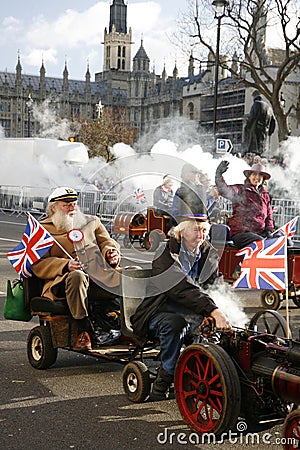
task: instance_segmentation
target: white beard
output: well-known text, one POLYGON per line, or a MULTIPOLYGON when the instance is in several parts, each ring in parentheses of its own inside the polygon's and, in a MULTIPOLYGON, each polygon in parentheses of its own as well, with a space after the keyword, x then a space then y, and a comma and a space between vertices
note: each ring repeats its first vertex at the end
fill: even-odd
POLYGON ((75 228, 80 228, 84 225, 85 225, 87 221, 85 216, 78 208, 75 213, 72 217, 69 213, 65 213, 59 209, 57 209, 57 211, 53 214, 51 218, 54 225, 57 229, 59 231, 67 231, 67 232, 75 228))

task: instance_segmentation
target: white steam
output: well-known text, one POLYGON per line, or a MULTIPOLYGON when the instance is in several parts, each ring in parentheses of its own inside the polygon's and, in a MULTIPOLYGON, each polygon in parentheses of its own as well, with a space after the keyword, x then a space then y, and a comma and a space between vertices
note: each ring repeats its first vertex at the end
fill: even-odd
MULTIPOLYGON (((139 188, 143 189, 149 205, 152 204, 152 197, 153 191, 157 185, 161 184, 163 175, 170 174, 175 180, 174 190, 179 185, 182 166, 187 162, 191 163, 208 175, 214 185, 215 171, 221 159, 227 159, 230 163, 229 168, 224 177, 228 184, 243 183, 244 179, 243 171, 249 167, 245 161, 230 154, 214 158, 211 152, 214 139, 206 133, 201 134, 195 122, 179 117, 169 119, 165 119, 160 127, 143 136, 134 148, 122 143, 115 144, 111 150, 115 157, 114 161, 108 165, 103 158, 93 158, 81 166, 77 164, 66 164, 63 152, 50 154, 46 153, 35 159, 29 158, 25 151, 7 151, 1 150, 1 160, 0 175, 2 184, 18 186, 31 185, 47 187, 51 190, 53 186, 68 185, 80 190, 91 190, 96 189, 94 185, 95 180, 100 181, 106 190, 113 190, 117 192, 121 200, 132 198, 133 189, 139 188)), ((276 186, 278 194, 300 198, 300 187, 298 181, 298 174, 300 170, 300 154, 299 149, 300 137, 290 137, 278 149, 274 149, 274 154, 281 153, 285 158, 286 168, 268 165, 267 169, 271 174, 270 188, 276 186)), ((37 137, 56 139, 67 139, 74 131, 74 123, 66 120, 58 120, 53 105, 56 103, 48 100, 39 106, 34 105, 33 110, 34 117, 39 126, 37 137)))
POLYGON ((238 295, 236 291, 227 284, 225 283, 217 287, 212 287, 209 291, 209 295, 211 296, 218 307, 228 318, 232 326, 241 328, 245 328, 245 327, 249 320, 244 310, 238 295))

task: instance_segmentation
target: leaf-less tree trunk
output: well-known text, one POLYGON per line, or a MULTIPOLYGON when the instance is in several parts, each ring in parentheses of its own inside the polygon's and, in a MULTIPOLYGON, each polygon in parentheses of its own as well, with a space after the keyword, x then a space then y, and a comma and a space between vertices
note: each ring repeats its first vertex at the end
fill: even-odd
MULTIPOLYGON (((222 21, 221 46, 221 54, 230 56, 225 65, 220 58, 220 66, 230 72, 232 78, 244 85, 258 91, 272 106, 277 123, 279 141, 286 139, 290 133, 289 117, 292 110, 297 110, 297 95, 289 99, 290 106, 287 110, 283 109, 281 96, 283 87, 290 75, 296 76, 293 72, 299 73, 300 51, 299 41, 300 31, 300 4, 291 0, 230 0, 222 21), (270 34, 273 26, 275 36, 282 35, 282 47, 276 52, 270 52, 266 45, 265 38, 267 29, 270 34), (231 60, 232 64, 227 64, 231 60)), ((190 0, 190 10, 187 15, 181 15, 181 28, 177 37, 185 48, 193 48, 193 57, 201 62, 215 57, 215 36, 210 32, 216 25, 213 6, 209 0, 190 0)))

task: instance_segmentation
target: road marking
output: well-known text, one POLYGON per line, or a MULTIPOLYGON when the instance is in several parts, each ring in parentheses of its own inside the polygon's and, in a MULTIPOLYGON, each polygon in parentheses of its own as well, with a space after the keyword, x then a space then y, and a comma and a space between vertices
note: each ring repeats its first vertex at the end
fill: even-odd
POLYGON ((15 242, 20 242, 20 240, 11 239, 7 238, 1 238, 0 236, 0 240, 4 241, 15 242))
POLYGON ((22 223, 18 222, 6 221, 0 221, 0 223, 6 224, 10 224, 11 226, 11 224, 24 227, 24 224, 26 225, 25 221, 24 223, 22 223))

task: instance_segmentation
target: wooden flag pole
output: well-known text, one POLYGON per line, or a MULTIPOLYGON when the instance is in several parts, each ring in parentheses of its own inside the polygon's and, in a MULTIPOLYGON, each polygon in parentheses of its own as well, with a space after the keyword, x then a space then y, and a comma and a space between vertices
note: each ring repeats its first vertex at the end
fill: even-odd
POLYGON ((291 338, 290 334, 289 319, 289 298, 288 279, 288 269, 287 250, 287 237, 285 237, 285 282, 285 286, 286 306, 286 335, 289 340, 291 338))

